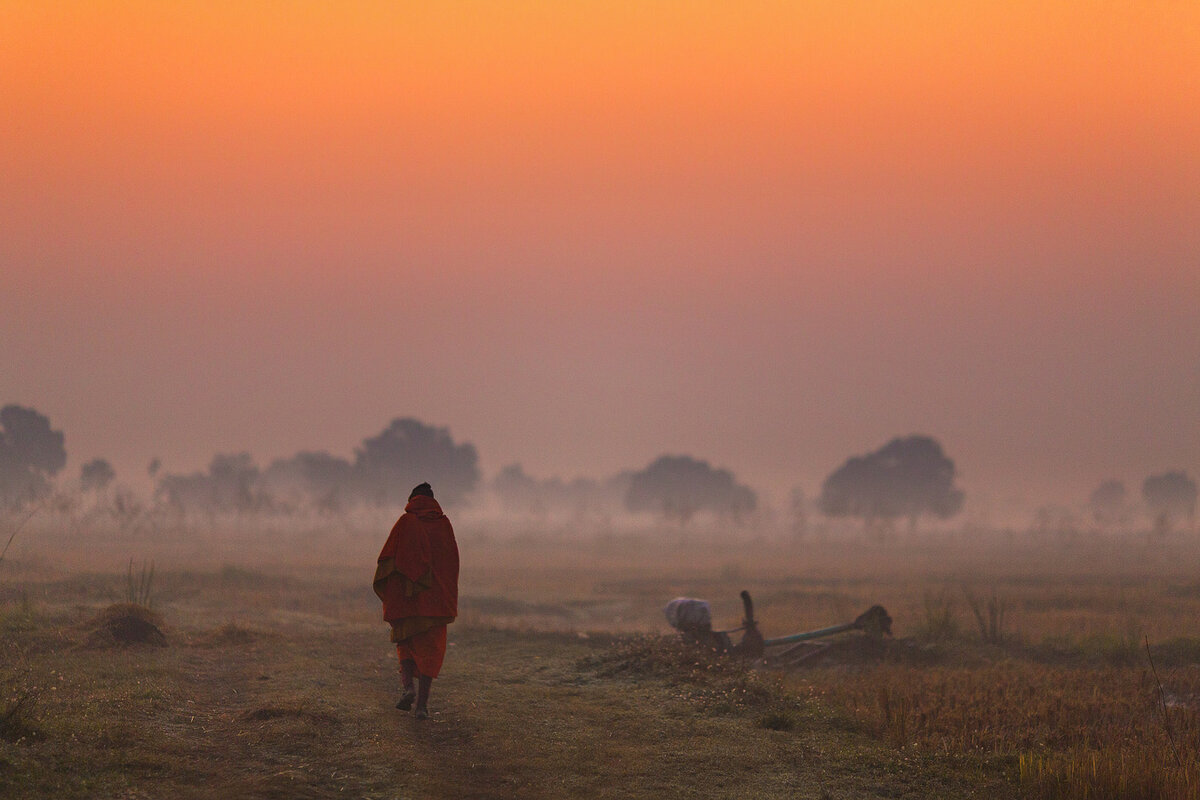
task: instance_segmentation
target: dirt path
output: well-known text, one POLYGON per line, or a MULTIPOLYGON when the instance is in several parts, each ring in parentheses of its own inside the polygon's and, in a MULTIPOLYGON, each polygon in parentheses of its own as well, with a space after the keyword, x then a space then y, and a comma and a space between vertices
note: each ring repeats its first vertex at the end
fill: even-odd
POLYGON ((692 690, 662 679, 613 676, 592 667, 605 646, 570 634, 537 634, 454 626, 443 676, 435 682, 430 719, 421 722, 393 707, 400 691, 395 658, 384 626, 294 614, 262 620, 257 627, 230 626, 174 632, 171 647, 84 651, 49 636, 24 657, 32 673, 59 684, 41 705, 46 736, 37 742, 0 746, 0 797, 212 798, 466 798, 863 798, 1008 796, 994 776, 983 781, 895 752, 825 719, 805 719, 793 730, 767 730, 746 708, 701 708, 692 690))
MULTIPOLYGON (((577 747, 567 762, 562 760, 562 746, 587 740, 579 728, 594 723, 585 715, 567 713, 583 693, 571 686, 574 661, 590 650, 568 637, 535 636, 528 643, 509 633, 456 630, 443 676, 435 684, 431 718, 422 722, 392 707, 400 692, 394 653, 386 641, 386 630, 381 627, 258 633, 249 641, 180 649, 170 668, 176 679, 170 701, 153 722, 162 750, 180 756, 180 767, 163 780, 183 797, 211 797, 219 785, 220 795, 253 798, 359 797, 368 798, 444 797, 449 798, 562 797, 571 772, 587 760, 577 747)), ((592 697, 600 708, 611 704, 612 698, 592 697)))
POLYGON ((352 629, 326 632, 292 630, 254 635, 253 641, 184 649, 174 669, 178 677, 173 706, 157 721, 167 748, 185 756, 187 779, 179 788, 182 797, 310 798, 339 796, 371 798, 495 795, 458 793, 459 771, 495 785, 486 769, 489 759, 476 748, 469 718, 451 705, 423 724, 392 706, 399 694, 394 655, 379 630, 352 629))
MULTIPOLYGON (((436 681, 430 720, 420 722, 392 707, 400 691, 394 657, 380 628, 363 626, 319 632, 271 631, 248 643, 181 649, 173 671, 179 676, 173 703, 157 721, 163 748, 180 756, 180 770, 151 781, 181 797, 311 798, 324 797, 399 798, 865 797, 925 796, 930 780, 914 766, 908 775, 848 734, 827 742, 810 731, 766 731, 741 715, 700 715, 686 699, 669 696, 664 686, 601 678, 578 665, 598 648, 576 637, 466 629, 455 630, 443 677, 436 681)), ((971 789, 937 782, 946 796, 973 796, 971 789)))

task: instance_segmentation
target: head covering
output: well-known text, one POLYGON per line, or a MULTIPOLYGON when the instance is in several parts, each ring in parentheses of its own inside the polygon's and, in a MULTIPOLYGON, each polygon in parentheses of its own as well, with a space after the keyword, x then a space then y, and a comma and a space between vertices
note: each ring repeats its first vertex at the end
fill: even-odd
POLYGON ((427 481, 414 487, 410 493, 410 500, 414 497, 420 495, 427 496, 432 498, 434 495, 431 486, 427 481))

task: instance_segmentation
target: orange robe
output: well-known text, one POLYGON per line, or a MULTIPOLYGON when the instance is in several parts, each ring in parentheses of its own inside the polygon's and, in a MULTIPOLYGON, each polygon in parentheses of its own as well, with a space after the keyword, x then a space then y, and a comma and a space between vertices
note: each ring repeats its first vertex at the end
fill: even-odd
POLYGON ((413 659, 422 675, 436 677, 443 661, 446 647, 446 626, 457 617, 457 583, 459 567, 459 554, 451 523, 434 498, 418 495, 410 499, 403 514, 395 524, 379 556, 373 586, 383 605, 383 617, 392 627, 392 641, 396 642, 400 660, 413 659))

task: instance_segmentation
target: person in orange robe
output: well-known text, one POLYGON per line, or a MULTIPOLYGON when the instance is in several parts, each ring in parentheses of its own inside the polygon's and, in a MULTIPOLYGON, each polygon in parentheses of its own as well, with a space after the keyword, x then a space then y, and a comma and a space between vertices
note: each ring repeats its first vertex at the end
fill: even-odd
POLYGON ((396 522, 378 558, 373 588, 383 603, 383 617, 392 627, 391 639, 396 645, 403 685, 403 694, 396 707, 408 711, 416 703, 415 718, 426 719, 432 681, 440 672, 447 645, 447 627, 457 616, 457 587, 459 567, 459 554, 452 525, 435 499, 429 483, 422 483, 413 489, 403 515, 396 522))

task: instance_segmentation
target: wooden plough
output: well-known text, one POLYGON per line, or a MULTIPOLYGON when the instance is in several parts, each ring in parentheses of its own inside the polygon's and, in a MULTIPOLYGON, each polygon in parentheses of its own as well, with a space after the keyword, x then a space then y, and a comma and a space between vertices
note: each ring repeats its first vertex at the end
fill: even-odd
POLYGON ((678 630, 686 642, 709 648, 719 653, 726 653, 751 658, 762 658, 771 664, 785 667, 794 666, 826 649, 830 643, 815 641, 847 631, 859 630, 875 640, 891 634, 892 618, 882 606, 876 604, 851 622, 799 633, 765 639, 759 630, 754 615, 753 603, 747 590, 740 593, 744 609, 744 617, 741 627, 720 631, 712 629, 710 608, 706 601, 689 598, 675 598, 664 609, 669 623, 678 630), (734 645, 730 634, 742 632, 741 641, 734 645))

